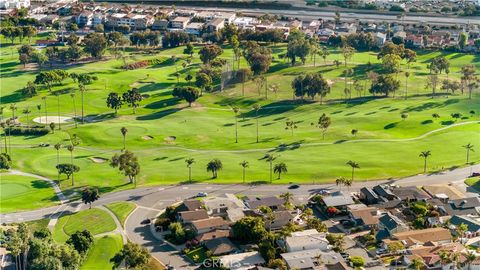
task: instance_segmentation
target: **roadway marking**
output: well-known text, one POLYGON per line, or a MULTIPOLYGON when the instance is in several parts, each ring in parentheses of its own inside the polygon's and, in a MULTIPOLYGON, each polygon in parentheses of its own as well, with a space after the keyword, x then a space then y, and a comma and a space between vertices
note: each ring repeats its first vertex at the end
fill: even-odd
POLYGON ((165 190, 165 188, 161 187, 157 189, 159 190, 157 191, 161 191, 165 190))
POLYGON ((182 189, 187 190, 185 189, 189 189, 189 187, 182 187, 182 189))

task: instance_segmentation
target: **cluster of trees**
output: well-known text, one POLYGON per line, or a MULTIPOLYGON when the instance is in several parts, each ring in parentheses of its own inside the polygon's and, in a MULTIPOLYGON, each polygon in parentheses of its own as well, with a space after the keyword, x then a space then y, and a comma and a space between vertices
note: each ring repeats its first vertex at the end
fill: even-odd
POLYGON ((195 36, 194 36, 182 31, 174 31, 172 32, 168 31, 163 34, 162 39, 162 47, 165 48, 172 48, 177 47, 181 45, 186 44, 195 40, 195 36))
POLYGON ((20 43, 22 43, 25 37, 29 39, 29 43, 31 43, 31 38, 35 36, 37 33, 36 27, 29 25, 25 26, 15 26, 3 27, 0 31, 1 34, 6 38, 10 40, 12 44, 14 43, 15 39, 19 39, 20 43))
POLYGON ((128 106, 132 107, 134 115, 136 113, 136 109, 139 105, 139 103, 143 98, 138 89, 136 88, 132 88, 132 89, 125 92, 121 95, 115 92, 111 92, 107 97, 106 101, 107 107, 115 110, 115 114, 117 114, 118 110, 122 107, 124 103, 128 104, 128 106))
POLYGON ((320 73, 313 73, 315 74, 300 75, 295 78, 294 79, 291 84, 295 97, 299 97, 303 99, 305 95, 309 97, 314 100, 317 95, 320 96, 320 100, 322 104, 323 99, 326 95, 330 93, 330 86, 327 81, 320 73))
MULTIPOLYGON (((175 97, 183 99, 188 102, 190 107, 192 103, 196 101, 200 95, 200 91, 199 89, 195 87, 188 86, 186 87, 175 87, 173 91, 172 90, 172 95, 175 97)), ((199 73, 203 76, 208 76, 203 73, 199 73)), ((208 80, 207 78, 200 78, 201 80, 205 79, 208 80)))
POLYGON ((257 76, 267 72, 272 61, 271 50, 267 47, 261 46, 256 42, 246 42, 243 46, 243 54, 250 67, 251 70, 255 76, 257 76))
POLYGON ((58 243, 54 241, 50 232, 47 228, 42 228, 37 230, 32 233, 26 224, 20 222, 16 229, 10 229, 4 232, 2 239, 5 239, 5 245, 15 259, 16 269, 21 270, 27 269, 46 270, 78 269, 93 243, 94 239, 89 231, 78 231, 71 235, 65 244, 58 243))
POLYGON ((133 45, 134 43, 137 47, 141 45, 145 46, 150 45, 148 46, 154 47, 158 46, 160 43, 160 33, 157 31, 151 31, 147 30, 149 31, 137 31, 133 32, 130 36, 130 40, 133 45))

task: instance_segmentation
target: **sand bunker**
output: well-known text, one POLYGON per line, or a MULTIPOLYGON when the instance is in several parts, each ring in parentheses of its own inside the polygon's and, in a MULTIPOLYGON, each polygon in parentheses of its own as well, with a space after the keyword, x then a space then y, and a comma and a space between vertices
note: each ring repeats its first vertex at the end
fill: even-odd
POLYGON ((164 138, 165 143, 170 144, 174 143, 176 139, 176 136, 169 136, 164 138))
POLYGON ((108 161, 108 159, 100 157, 90 157, 91 160, 95 163, 104 163, 108 161))
POLYGON ((149 140, 153 139, 153 137, 148 135, 146 135, 141 138, 144 140, 149 140))
POLYGON ((42 124, 48 124, 52 123, 52 122, 56 124, 61 123, 68 123, 73 122, 73 118, 72 117, 54 116, 46 116, 48 117, 43 116, 42 117, 38 117, 33 119, 34 122, 42 124))

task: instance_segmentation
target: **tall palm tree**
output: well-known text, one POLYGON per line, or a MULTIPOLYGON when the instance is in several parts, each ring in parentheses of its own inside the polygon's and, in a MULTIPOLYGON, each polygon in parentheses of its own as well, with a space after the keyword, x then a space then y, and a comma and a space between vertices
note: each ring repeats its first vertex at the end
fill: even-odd
POLYGON ((13 125, 12 120, 8 119, 7 118, 6 122, 8 133, 8 150, 10 157, 11 155, 11 126, 13 125))
POLYGON ((280 163, 275 164, 274 169, 274 173, 278 174, 278 178, 276 179, 280 179, 282 173, 287 173, 288 171, 287 166, 284 162, 280 162, 280 163))
POLYGON ((212 178, 217 178, 218 174, 217 174, 219 170, 220 170, 224 167, 223 166, 222 162, 218 159, 212 159, 207 165, 207 172, 212 172, 212 178))
POLYGON ((292 208, 293 204, 293 194, 289 192, 288 192, 281 194, 279 197, 284 200, 284 204, 285 208, 290 209, 292 208))
POLYGON ((470 151, 474 152, 474 145, 471 144, 471 143, 467 143, 469 144, 463 146, 466 150, 467 154, 466 155, 466 162, 468 165, 469 161, 469 157, 470 151))
MULTIPOLYGON (((58 143, 54 145, 55 150, 56 149, 57 165, 58 167, 59 161, 59 150, 61 149, 61 145, 62 144, 58 143)), ((57 176, 57 181, 61 180, 59 179, 60 177, 60 173, 58 173, 57 176)))
POLYGON ((258 116, 258 112, 261 108, 262 107, 258 104, 254 104, 253 107, 254 111, 255 109, 256 126, 256 143, 260 142, 259 141, 259 125, 258 116))
POLYGON ((185 160, 186 165, 187 163, 187 167, 189 171, 189 182, 192 182, 191 171, 192 166, 195 162, 195 159, 193 158, 188 158, 186 159, 185 160))
MULTIPOLYGON (((73 157, 74 145, 71 144, 67 146, 67 150, 70 152, 71 160, 71 164, 73 167, 73 157)), ((74 174, 72 170, 72 186, 74 186, 74 174)))
POLYGON ((244 162, 243 160, 240 164, 239 162, 239 165, 242 166, 242 173, 243 183, 245 183, 245 174, 246 168, 250 167, 249 166, 249 162, 244 160, 244 162))
POLYGON ((0 122, 3 122, 3 116, 5 106, 4 108, 4 106, 0 106, 0 122))
POLYGON ((59 97, 60 95, 58 91, 54 93, 57 98, 57 109, 58 125, 58 130, 61 130, 60 112, 60 101, 59 97))
POLYGON ((426 173, 427 165, 427 160, 430 155, 431 157, 431 151, 429 150, 425 151, 422 151, 419 156, 420 157, 424 158, 424 173, 426 173))
POLYGON ((81 119, 83 125, 84 123, 84 94, 86 90, 85 86, 83 84, 79 83, 79 89, 81 93, 81 119))
POLYGON ((336 179, 335 182, 338 187, 339 185, 340 192, 341 190, 341 185, 342 185, 346 182, 346 178, 342 177, 340 177, 336 179))
POLYGON ((46 103, 47 99, 47 96, 43 96, 41 99, 44 101, 44 105, 45 121, 45 125, 47 125, 47 101, 46 103))
POLYGON ((12 120, 15 121, 15 113, 17 109, 17 107, 16 103, 12 103, 10 106, 10 110, 12 111, 12 120))
POLYGON ((355 169, 359 169, 360 168, 359 164, 351 160, 350 160, 345 164, 349 165, 352 169, 352 175, 351 180, 354 181, 354 175, 355 169))
POLYGON ((235 143, 238 143, 238 124, 237 117, 239 110, 239 108, 235 106, 233 106, 232 109, 233 113, 234 111, 235 117, 235 143))
POLYGON ((407 71, 404 73, 405 77, 405 99, 407 99, 408 83, 408 79, 410 75, 411 74, 407 71))
POLYGON ((269 162, 270 168, 270 183, 272 183, 273 179, 273 162, 277 157, 272 154, 267 154, 266 157, 266 162, 269 162))
POLYGON ((4 144, 5 154, 9 153, 8 152, 7 135, 7 127, 6 123, 2 122, 0 124, 1 128, 2 127, 4 134, 4 144))
POLYGON ((25 113, 27 120, 26 122, 28 126, 29 118, 29 114, 31 113, 31 109, 30 111, 29 107, 26 108, 22 111, 24 115, 25 113))
POLYGON ((120 130, 123 137, 123 150, 127 149, 126 148, 126 137, 128 130, 126 127, 122 127, 120 130))
POLYGON ((348 189, 348 191, 351 186, 353 182, 353 180, 351 179, 345 179, 344 183, 343 183, 348 189))
POLYGON ((75 93, 71 93, 70 96, 71 96, 74 110, 74 116, 73 121, 74 119, 75 126, 77 129, 77 125, 76 116, 77 118, 76 111, 75 95, 75 93))
POLYGON ((468 265, 468 269, 470 270, 471 268, 471 266, 472 262, 476 260, 477 258, 477 256, 472 252, 470 251, 465 254, 466 261, 468 265))

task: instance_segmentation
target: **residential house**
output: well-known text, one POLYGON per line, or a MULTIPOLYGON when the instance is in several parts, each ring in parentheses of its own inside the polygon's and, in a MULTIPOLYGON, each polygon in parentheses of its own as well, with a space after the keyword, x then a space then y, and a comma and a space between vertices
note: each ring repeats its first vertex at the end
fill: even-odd
POLYGON ((385 199, 390 201, 393 200, 398 199, 392 192, 388 187, 379 185, 377 185, 372 188, 375 193, 379 196, 385 198, 385 199))
POLYGON ((237 209, 241 209, 241 210, 245 209, 244 203, 233 194, 225 194, 223 197, 205 198, 204 203, 209 215, 218 216, 228 217, 228 210, 237 209))
POLYGON ((417 246, 421 246, 427 243, 431 242, 439 244, 444 244, 452 242, 452 236, 449 230, 441 227, 434 228, 430 228, 418 230, 410 230, 401 232, 393 233, 391 239, 384 240, 384 243, 388 244, 389 242, 394 241, 401 241, 405 247, 417 246))
POLYGON ((230 237, 231 235, 230 230, 218 229, 215 230, 201 234, 196 237, 196 240, 200 242, 201 243, 212 239, 226 237, 230 237))
POLYGON ((209 240, 205 241, 203 245, 211 252, 213 256, 218 256, 228 254, 233 252, 237 250, 237 247, 226 237, 219 237, 221 238, 216 238, 209 240))
POLYGON ((340 210, 345 210, 348 205, 354 204, 354 202, 350 195, 340 191, 331 194, 331 196, 326 196, 321 199, 323 203, 326 208, 330 207, 334 207, 340 210))
POLYGON ((233 270, 237 270, 250 269, 255 266, 259 266, 265 264, 266 262, 258 251, 254 251, 250 252, 245 252, 236 254, 226 255, 222 256, 219 258, 222 265, 226 268, 233 270))
POLYGON ((364 207, 362 208, 349 210, 349 214, 352 220, 355 222, 356 226, 362 226, 369 229, 376 228, 378 227, 380 217, 382 214, 378 208, 374 207, 364 207))
POLYGON ((444 184, 440 184, 436 185, 433 185, 423 186, 423 190, 427 192, 430 196, 434 198, 445 199, 455 200, 464 198, 465 196, 463 193, 453 186, 444 184))
POLYGON ((412 35, 407 35, 407 37, 405 39, 405 45, 408 47, 418 48, 423 47, 423 40, 422 35, 416 35, 410 34, 412 35))
POLYGON ((451 243, 439 245, 434 243, 428 243, 428 245, 415 247, 408 249, 406 254, 402 258, 400 267, 408 267, 414 259, 421 260, 424 264, 423 269, 431 270, 436 269, 453 269, 453 262, 443 262, 440 256, 443 253, 451 254, 455 253, 459 254, 458 267, 464 264, 466 260, 464 253, 465 251, 465 247, 459 243, 451 243))
POLYGON ((439 199, 435 199, 431 200, 432 204, 435 206, 437 211, 442 215, 447 215, 451 216, 458 215, 476 215, 480 214, 480 199, 477 197, 471 197, 462 199, 452 200, 448 200, 446 196, 445 198, 439 199))
POLYGON ((63 6, 57 9, 56 12, 59 16, 66 16, 71 15, 72 11, 72 7, 68 5, 64 5, 66 6, 63 6))
POLYGON ((167 29, 169 25, 169 21, 165 19, 155 19, 152 25, 152 30, 167 30, 167 29))
POLYGON ((185 28, 190 21, 191 18, 189 17, 177 17, 171 20, 170 21, 170 27, 174 29, 185 29, 185 28))
POLYGON ((207 23, 207 30, 210 32, 217 32, 224 28, 225 26, 225 20, 221 18, 216 18, 207 23))
POLYGON ((203 23, 190 23, 186 25, 185 30, 186 33, 199 36, 202 32, 203 28, 205 24, 203 23))
POLYGON ((360 196, 359 196, 361 201, 368 205, 371 204, 376 204, 380 202, 380 198, 371 188, 367 187, 364 187, 360 189, 360 196))
POLYGON ((218 229, 228 230, 229 228, 228 224, 223 218, 219 217, 213 217, 209 218, 191 221, 191 225, 193 229, 197 235, 208 232, 218 229))
POLYGON ((253 17, 237 17, 233 20, 233 24, 238 27, 241 28, 247 28, 252 27, 257 23, 257 19, 253 17))
POLYGON ((418 188, 414 186, 408 186, 406 187, 399 187, 392 189, 392 193, 401 200, 404 201, 425 201, 431 198, 428 194, 418 188))
POLYGON ((291 236, 286 237, 285 242, 285 247, 288 252, 294 252, 303 250, 318 249, 324 251, 328 250, 329 243, 326 239, 326 233, 320 233, 314 229, 307 230, 301 231, 291 233, 291 236))
POLYGON ((468 230, 465 235, 465 237, 469 237, 468 238, 480 236, 480 218, 479 216, 475 216, 465 215, 463 216, 457 215, 451 217, 449 222, 451 226, 457 227, 463 224, 467 225, 468 229, 468 230))
POLYGON ((292 20, 294 21, 290 21, 287 25, 291 30, 301 30, 303 25, 303 22, 299 20, 292 20))
POLYGON ((232 12, 226 12, 208 11, 202 11, 198 13, 197 13, 195 17, 203 19, 207 21, 213 20, 218 18, 223 19, 225 23, 229 24, 233 22, 234 22, 235 18, 236 18, 236 14, 232 12))
POLYGON ((285 261, 289 269, 297 269, 302 270, 319 269, 322 265, 331 264, 335 264, 343 260, 340 254, 336 253, 332 251, 325 252, 319 249, 312 249, 308 250, 303 250, 294 252, 284 253, 281 254, 282 259, 285 261))
POLYGON ((190 199, 192 200, 185 200, 177 207, 176 208, 176 212, 191 211, 200 210, 198 209, 203 209, 204 205, 200 200, 190 199))
POLYGON ((7 9, 5 10, 12 9, 29 8, 30 6, 30 0, 3 0, 1 1, 0 2, 0 9, 7 9))
POLYGON ((106 16, 104 14, 100 13, 96 13, 93 15, 92 22, 92 26, 94 26, 105 23, 106 21, 106 16))
POLYGON ((247 207, 251 209, 257 209, 262 206, 266 206, 270 208, 272 211, 282 210, 286 208, 282 205, 284 204, 284 200, 279 198, 275 196, 267 196, 269 197, 254 198, 245 200, 244 202, 247 207))
POLYGON ((203 209, 198 210, 188 211, 178 212, 178 214, 177 218, 180 222, 185 223, 191 223, 192 221, 204 219, 208 219, 209 217, 207 211, 203 209))
POLYGON ((391 236, 392 234, 400 232, 408 231, 409 227, 401 220, 397 217, 388 212, 384 214, 379 218, 379 230, 376 235, 376 239, 380 241, 391 236))
POLYGON ((80 27, 87 26, 91 26, 93 21, 93 13, 89 11, 85 11, 76 16, 75 19, 76 24, 80 26, 80 27))
POLYGON ((289 223, 294 221, 294 217, 289 211, 283 210, 285 211, 277 211, 273 212, 273 220, 269 222, 267 220, 266 223, 266 227, 271 230, 278 230, 289 223))

